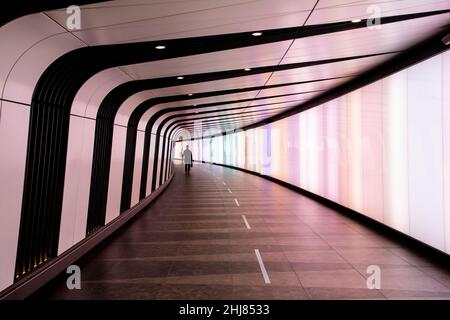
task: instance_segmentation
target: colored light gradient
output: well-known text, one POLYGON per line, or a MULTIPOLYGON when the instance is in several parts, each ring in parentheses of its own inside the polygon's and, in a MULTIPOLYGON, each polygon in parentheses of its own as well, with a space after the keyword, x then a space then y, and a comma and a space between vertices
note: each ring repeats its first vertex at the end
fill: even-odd
POLYGON ((274 177, 329 199, 385 224, 440 250, 450 253, 450 79, 450 53, 444 53, 324 104, 262 127, 218 137, 201 139, 202 145, 194 148, 194 159, 236 166, 274 177), (197 151, 203 148, 203 155, 197 151))

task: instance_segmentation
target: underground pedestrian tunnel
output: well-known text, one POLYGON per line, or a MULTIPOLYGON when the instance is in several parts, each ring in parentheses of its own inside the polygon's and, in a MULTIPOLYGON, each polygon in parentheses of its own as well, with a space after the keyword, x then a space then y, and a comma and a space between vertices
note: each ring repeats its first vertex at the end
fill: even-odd
POLYGON ((0 16, 0 299, 450 299, 450 53, 450 1, 435 0, 385 1, 321 0, 278 0, 94 1, 19 3, 0 16), (68 289, 66 269, 75 264, 81 272, 81 289, 68 289), (184 172, 183 153, 188 145, 194 160, 189 173, 184 172), (381 283, 372 280, 373 269, 379 273, 381 283))

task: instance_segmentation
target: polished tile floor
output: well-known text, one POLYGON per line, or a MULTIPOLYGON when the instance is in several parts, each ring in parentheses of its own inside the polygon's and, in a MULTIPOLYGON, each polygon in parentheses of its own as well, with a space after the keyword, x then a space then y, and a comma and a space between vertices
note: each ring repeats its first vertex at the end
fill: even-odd
POLYGON ((258 177, 235 170, 207 164, 196 164, 188 176, 183 171, 181 165, 177 165, 174 179, 168 188, 153 205, 103 244, 78 262, 82 273, 82 290, 68 290, 65 283, 67 275, 63 274, 35 294, 32 298, 45 299, 450 299, 450 268, 403 243, 380 233, 361 223, 281 186, 258 177), (381 271, 381 289, 368 289, 366 281, 369 275, 366 271, 369 265, 378 265, 381 271))

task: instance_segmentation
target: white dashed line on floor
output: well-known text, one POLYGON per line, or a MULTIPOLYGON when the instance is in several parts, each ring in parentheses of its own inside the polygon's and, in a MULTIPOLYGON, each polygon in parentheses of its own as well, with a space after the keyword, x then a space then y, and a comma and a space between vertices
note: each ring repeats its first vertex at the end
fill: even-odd
POLYGON ((242 217, 247 228, 247 229, 251 229, 251 228, 247 220, 245 215, 242 215, 242 217))
POLYGON ((263 262, 262 258, 260 254, 259 249, 254 249, 256 255, 260 268, 262 274, 264 279, 265 284, 271 284, 269 276, 263 262))

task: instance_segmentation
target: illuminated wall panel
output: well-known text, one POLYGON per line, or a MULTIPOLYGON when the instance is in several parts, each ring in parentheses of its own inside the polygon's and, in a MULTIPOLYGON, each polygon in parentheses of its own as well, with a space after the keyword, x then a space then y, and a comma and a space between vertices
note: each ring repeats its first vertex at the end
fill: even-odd
POLYGON ((176 159, 181 159, 181 157, 183 145, 181 142, 177 142, 175 145, 175 147, 173 153, 173 158, 176 159))
POLYGON ((442 114, 442 58, 438 56, 412 67, 408 71, 408 148, 409 170, 409 201, 410 231, 412 236, 440 249, 444 247, 443 185, 442 114))
POLYGON ((302 113, 304 114, 299 115, 298 119, 299 131, 299 150, 298 148, 299 154, 299 170, 300 168, 299 185, 300 187, 308 190, 309 189, 307 177, 308 177, 308 156, 307 158, 308 152, 308 126, 307 117, 304 115, 307 113, 302 113))
MULTIPOLYGON (((272 137, 264 127, 256 128, 254 138, 255 142, 256 154, 257 155, 255 159, 256 171, 262 173, 263 159, 260 155, 265 155, 265 157, 270 157, 270 154, 264 153, 263 150, 263 145, 267 143, 266 142, 263 137, 272 137)), ((265 161, 269 163, 271 162, 269 161, 265 161)))
POLYGON ((443 129, 443 146, 444 150, 443 157, 443 163, 444 193, 443 191, 444 199, 444 216, 445 222, 444 227, 446 239, 445 244, 446 252, 450 251, 450 107, 450 90, 446 89, 450 87, 450 51, 442 55, 443 71, 442 76, 443 81, 442 86, 442 90, 443 102, 442 107, 443 115, 442 119, 443 129))
POLYGON ((308 115, 308 147, 308 167, 307 178, 310 191, 323 196, 323 130, 322 125, 323 119, 322 114, 323 108, 321 105, 320 107, 311 109, 307 111, 308 115))
POLYGON ((237 142, 237 153, 238 155, 237 159, 237 163, 236 165, 240 167, 245 167, 245 132, 241 131, 236 134, 237 142))
MULTIPOLYGON (((257 129, 257 133, 254 135, 255 144, 259 149, 256 154, 258 155, 255 160, 256 161, 257 171, 263 174, 273 176, 272 167, 272 132, 276 139, 277 139, 277 130, 272 130, 272 125, 268 125, 257 129)), ((276 148, 278 140, 273 141, 276 148)), ((277 149, 276 152, 280 152, 277 149)))
POLYGON ((283 165, 289 163, 288 154, 288 146, 289 138, 288 140, 289 132, 289 126, 288 121, 289 120, 285 119, 281 122, 282 127, 280 129, 280 134, 279 132, 280 138, 280 148, 280 152, 279 157, 281 161, 277 164, 277 169, 279 170, 280 174, 280 179, 286 181, 290 182, 290 174, 289 165, 283 165))
POLYGON ((386 78, 321 105, 268 125, 233 134, 224 139, 220 135, 203 144, 204 153, 208 145, 213 155, 207 160, 238 166, 275 177, 348 207, 450 254, 450 53, 444 53, 386 78), (222 157, 223 149, 226 156, 222 157))
POLYGON ((339 157, 340 153, 339 146, 339 134, 338 119, 339 112, 337 100, 325 103, 323 113, 324 120, 323 125, 324 151, 324 165, 323 169, 324 185, 324 192, 323 196, 337 202, 339 201, 339 157))
POLYGON ((237 166, 237 159, 239 155, 239 151, 237 145, 237 134, 234 134, 230 136, 231 142, 231 147, 230 145, 231 150, 232 150, 230 155, 231 157, 231 163, 233 166, 237 166))
POLYGON ((337 124, 339 132, 338 138, 339 144, 339 156, 338 154, 339 164, 338 166, 339 170, 339 203, 345 206, 350 206, 349 197, 349 173, 348 161, 349 153, 348 151, 349 147, 348 138, 349 132, 348 128, 347 105, 347 95, 336 100, 338 105, 338 124, 337 124))
POLYGON ((209 162, 211 161, 210 156, 211 151, 210 150, 210 145, 209 140, 211 139, 205 138, 203 140, 202 138, 203 150, 202 159, 209 162))
POLYGON ((362 181, 363 177, 362 150, 362 92, 360 89, 349 94, 347 98, 348 136, 348 160, 347 164, 348 168, 349 180, 348 190, 349 194, 349 207, 359 212, 363 211, 363 185, 362 181))
POLYGON ((202 149, 203 145, 202 144, 202 140, 198 139, 200 140, 196 140, 192 141, 191 142, 193 149, 193 160, 196 161, 201 161, 202 159, 202 149))
POLYGON ((270 168, 271 176, 282 179, 283 175, 282 168, 283 165, 281 161, 287 161, 283 157, 284 150, 283 149, 282 133, 283 127, 283 121, 279 121, 274 123, 269 127, 267 126, 268 131, 267 133, 270 137, 271 144, 270 144, 268 152, 270 152, 270 168))
POLYGON ((256 137, 256 133, 258 129, 254 129, 256 130, 250 130, 246 131, 246 146, 247 144, 246 153, 246 169, 251 170, 258 172, 259 172, 258 167, 257 169, 256 159, 260 157, 259 151, 256 144, 257 144, 256 137))
POLYGON ((223 150, 224 141, 223 136, 219 136, 215 138, 215 142, 213 144, 213 162, 220 163, 224 163, 223 160, 224 159, 223 150))
POLYGON ((384 211, 384 222, 390 226, 405 233, 409 233, 408 198, 408 149, 407 126, 407 72, 403 71, 382 80, 383 95, 382 99, 383 127, 382 138, 383 136, 383 181, 384 211))
POLYGON ((285 138, 284 138, 287 142, 286 149, 287 166, 284 167, 287 173, 286 181, 292 184, 297 185, 299 184, 299 172, 300 174, 299 165, 299 147, 298 140, 299 134, 298 119, 298 115, 296 115, 286 119, 287 123, 287 130, 285 133, 285 138))
POLYGON ((222 157, 224 157, 217 162, 222 163, 232 164, 231 157, 232 159, 231 155, 234 151, 231 144, 231 135, 227 134, 222 137, 223 141, 223 148, 222 157))
POLYGON ((381 82, 377 82, 366 87, 361 90, 364 98, 364 102, 361 107, 362 115, 362 177, 363 203, 363 211, 370 217, 379 221, 383 221, 383 165, 382 114, 382 86, 381 82))

